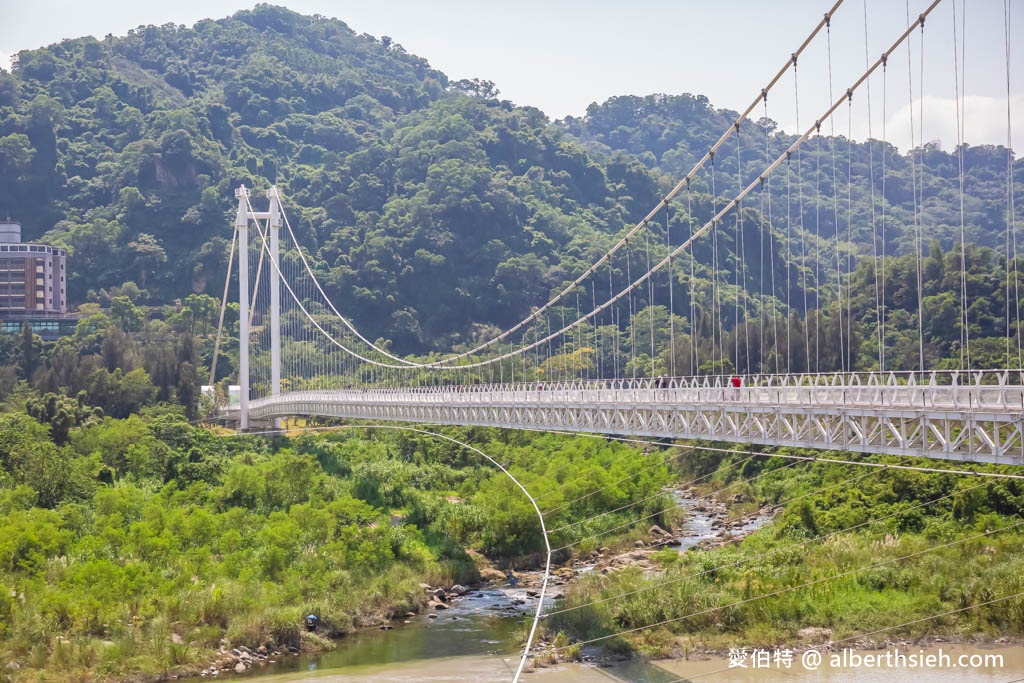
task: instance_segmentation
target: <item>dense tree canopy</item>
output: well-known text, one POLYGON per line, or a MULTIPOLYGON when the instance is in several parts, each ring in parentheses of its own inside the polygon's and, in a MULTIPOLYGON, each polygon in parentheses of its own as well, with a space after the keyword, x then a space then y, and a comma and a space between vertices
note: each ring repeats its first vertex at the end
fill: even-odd
MULTIPOLYGON (((228 258, 232 189, 242 182, 261 191, 271 182, 281 185, 292 222, 328 294, 372 338, 389 338, 400 353, 448 350, 489 329, 512 325, 605 252, 615 236, 644 216, 732 122, 735 116, 699 95, 620 96, 589 107, 584 116, 552 123, 541 111, 500 100, 493 82, 477 79, 453 82, 389 38, 357 35, 341 21, 262 4, 226 19, 201 21, 194 26, 144 26, 119 37, 77 39, 17 54, 12 74, 0 73, 0 211, 23 221, 27 237, 68 247, 71 303, 109 303, 126 333, 139 330, 142 321, 116 297, 130 279, 137 304, 166 304, 196 293, 218 296, 228 258)), ((960 243, 959 157, 932 144, 904 155, 884 140, 864 143, 823 136, 811 139, 768 187, 777 210, 767 213, 763 198, 745 204, 740 229, 694 245, 695 281, 680 276, 679 316, 710 287, 713 269, 733 273, 745 254, 768 253, 723 287, 751 287, 775 278, 774 300, 761 306, 805 318, 827 308, 836 291, 809 261, 846 259, 852 274, 854 257, 901 257, 919 247, 917 225, 946 252, 960 243)), ((757 178, 766 150, 774 156, 794 141, 769 119, 745 122, 693 184, 690 200, 675 203, 669 225, 675 240, 705 222, 739 186, 757 178)), ((1005 240, 1007 151, 1002 147, 964 147, 964 235, 971 246, 1001 248, 1005 240)), ((716 334, 764 311, 709 312, 705 301, 695 328, 716 334)))

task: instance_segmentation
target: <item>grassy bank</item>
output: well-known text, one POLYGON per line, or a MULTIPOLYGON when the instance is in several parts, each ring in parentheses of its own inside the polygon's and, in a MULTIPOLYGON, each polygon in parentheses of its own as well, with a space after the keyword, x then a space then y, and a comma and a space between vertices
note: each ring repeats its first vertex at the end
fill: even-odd
POLYGON ((221 644, 257 646, 269 642, 281 646, 300 647, 300 628, 305 613, 318 613, 329 637, 418 609, 426 598, 420 582, 443 586, 475 579, 473 562, 430 545, 417 527, 392 523, 386 513, 346 494, 341 480, 325 475, 315 459, 289 452, 257 458, 249 454, 231 464, 221 485, 194 483, 182 489, 172 483, 155 490, 130 482, 97 489, 85 503, 70 503, 49 511, 27 505, 32 495, 23 487, 0 492, 4 515, 0 532, 0 620, 3 660, 20 665, 17 680, 64 679, 82 672, 113 679, 205 663, 221 644))
POLYGON ((1021 524, 1022 488, 1019 481, 886 470, 868 474, 866 468, 816 464, 788 466, 792 460, 704 455, 687 462, 685 476, 709 474, 701 493, 729 500, 741 492, 734 516, 764 504, 785 504, 772 526, 742 540, 712 550, 664 551, 655 556, 665 570, 658 577, 644 576, 640 570, 589 576, 570 590, 561 608, 570 610, 555 615, 546 623, 550 634, 560 633, 571 641, 597 640, 613 648, 659 656, 677 654, 694 647, 790 646, 800 642, 802 628, 828 629, 828 639, 839 640, 909 622, 919 623, 877 634, 874 638, 933 635, 1021 636, 1024 632, 1024 598, 982 604, 1024 590, 1024 528, 1021 524), (974 607, 940 619, 926 619, 934 614, 974 607), (643 629, 625 636, 606 637, 633 629, 643 629))
MULTIPOLYGON (((358 430, 271 440, 220 436, 189 426, 178 412, 161 410, 123 420, 108 419, 71 429, 63 443, 54 443, 48 428, 24 413, 0 414, 0 660, 1 681, 98 680, 140 679, 206 667, 221 646, 329 647, 329 640, 304 641, 301 629, 305 613, 319 614, 323 635, 334 637, 420 609, 428 597, 421 585, 443 586, 474 581, 486 555, 498 566, 522 568, 542 558, 543 540, 533 507, 505 476, 464 448, 424 436, 358 430)), ((629 447, 597 440, 480 430, 452 431, 504 462, 551 510, 601 485, 601 493, 551 514, 549 520, 566 525, 635 498, 656 497, 670 475, 660 461, 629 447), (625 476, 643 465, 644 477, 625 476)), ((625 513, 601 521, 606 529, 622 523, 625 513)))

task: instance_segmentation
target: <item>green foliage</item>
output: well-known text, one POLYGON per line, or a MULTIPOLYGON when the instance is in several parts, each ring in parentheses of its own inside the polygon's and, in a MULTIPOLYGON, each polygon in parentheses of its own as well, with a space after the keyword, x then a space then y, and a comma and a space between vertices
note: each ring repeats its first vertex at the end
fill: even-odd
POLYGON ((50 425, 51 437, 56 445, 61 446, 68 441, 70 428, 91 423, 102 417, 102 413, 100 409, 90 407, 85 403, 86 397, 85 391, 81 391, 74 400, 63 394, 48 393, 40 397, 30 398, 26 403, 26 412, 41 423, 50 425))
MULTIPOLYGON (((585 116, 553 123, 539 110, 500 100, 493 83, 477 79, 454 82, 389 39, 356 34, 340 21, 262 5, 229 18, 186 26, 147 26, 101 42, 86 37, 18 54, 12 74, 0 77, 0 211, 22 220, 27 239, 41 238, 69 249, 68 289, 73 302, 107 303, 115 326, 133 335, 144 330, 142 304, 182 304, 165 319, 174 331, 207 335, 225 274, 232 191, 241 182, 260 190, 269 181, 281 185, 301 243, 326 291, 371 339, 387 339, 400 354, 449 351, 491 329, 511 326, 588 267, 626 227, 641 219, 734 120, 699 94, 624 96, 589 106, 585 116)), ((918 321, 928 334, 927 361, 960 357, 956 299, 958 267, 948 255, 960 236, 958 157, 931 144, 915 152, 922 172, 887 142, 859 143, 824 137, 789 164, 791 181, 769 184, 775 206, 786 206, 788 190, 803 188, 802 216, 778 210, 769 219, 749 202, 735 231, 721 231, 715 251, 702 240, 677 261, 674 307, 694 320, 677 319, 676 349, 664 350, 668 321, 663 300, 576 343, 558 350, 545 367, 527 368, 532 379, 557 378, 576 370, 644 375, 726 372, 710 339, 731 350, 733 368, 744 372, 871 367, 873 297, 877 214, 887 216, 881 253, 891 259, 884 301, 891 313, 886 342, 892 369, 909 368, 918 321), (938 242, 939 256, 928 256, 925 290, 919 307, 916 282, 902 262, 916 247, 918 223, 938 242), (857 299, 846 312, 830 304, 839 292, 830 278, 816 283, 817 261, 858 263, 843 288, 857 299), (745 297, 742 312, 733 307, 739 288, 761 291, 771 283, 770 297, 745 297), (856 186, 847 211, 832 210, 847 181, 856 186), (860 323, 847 345, 845 313, 860 323), (774 331, 781 316, 791 319, 784 339, 774 331), (923 179, 923 197, 908 191, 913 178, 923 179), (654 323, 657 351, 649 353, 649 324, 654 323), (817 192, 820 177, 838 182, 817 192), (746 271, 734 272, 746 254, 746 271), (873 177, 876 192, 863 190, 873 177)), ((1005 235, 1006 149, 984 146, 963 149, 967 241, 971 339, 1015 336, 1000 325, 999 260, 986 249, 1001 247, 1005 235)), ((717 154, 715 191, 726 198, 759 173, 766 146, 774 157, 794 141, 768 119, 744 124, 717 154)), ((686 209, 675 207, 665 228, 675 241, 709 219, 721 202, 704 178, 696 178, 686 209)), ((150 371, 160 400, 169 400, 173 386, 150 371)), ((660 225, 653 230, 653 258, 666 253, 660 225)), ((27 352, 20 376, 31 380, 37 358, 27 352)), ((613 263, 615 283, 627 277, 622 263, 613 263)), ((978 357, 996 360, 993 341, 978 357)))
MULTIPOLYGON (((982 605, 997 596, 1011 595, 1022 590, 1019 565, 1024 539, 1019 527, 965 542, 967 538, 1015 525, 1024 507, 1024 490, 1017 481, 893 470, 873 470, 836 464, 789 465, 794 461, 777 458, 748 459, 744 454, 724 456, 699 450, 680 464, 683 478, 703 477, 700 492, 727 500, 739 490, 734 485, 745 481, 745 498, 755 511, 760 505, 793 501, 777 513, 774 524, 742 540, 710 551, 664 551, 655 556, 665 568, 663 576, 645 577, 639 570, 591 576, 569 590, 564 606, 578 609, 555 615, 551 628, 585 640, 666 620, 669 634, 692 636, 711 646, 774 646, 798 641, 798 630, 811 626, 833 629, 833 640, 913 621, 913 625, 900 630, 885 630, 883 638, 944 633, 1019 634, 1024 627, 1018 599, 982 605), (971 608, 942 620, 925 619, 936 613, 971 608), (882 564, 911 554, 914 558, 882 564)), ((619 648, 655 652, 670 649, 674 638, 660 644, 640 634, 616 641, 619 648)), ((872 460, 893 464, 906 461, 879 455, 872 460)), ((979 466, 988 471, 1012 471, 1007 467, 979 466)), ((747 512, 741 503, 733 511, 747 512)))
MULTIPOLYGON (((0 210, 21 219, 27 239, 41 238, 69 249, 68 290, 73 301, 111 301, 111 316, 124 331, 139 330, 138 301, 111 294, 128 273, 150 302, 166 303, 195 294, 219 295, 230 241, 225 238, 233 187, 278 182, 290 202, 298 233, 331 297, 352 302, 349 312, 372 337, 388 337, 402 353, 445 347, 471 338, 474 324, 504 325, 519 318, 599 252, 623 226, 640 218, 657 196, 657 182, 641 164, 624 157, 605 164, 568 139, 537 110, 499 101, 493 83, 473 79, 449 85, 447 77, 390 40, 356 34, 341 21, 299 15, 282 8, 263 5, 220 21, 201 21, 193 27, 149 26, 98 43, 88 37, 21 54, 0 89, 0 210)), ((209 325, 209 315, 187 301, 192 325, 209 325)))
MULTIPOLYGON (((213 655, 223 636, 234 644, 297 644, 302 615, 314 610, 334 635, 421 608, 428 598, 418 584, 450 585, 478 579, 477 566, 467 549, 485 552, 502 565, 526 566, 536 562, 544 545, 535 510, 505 475, 458 445, 418 434, 347 431, 271 441, 250 437, 219 437, 190 425, 179 411, 150 408, 124 419, 98 417, 83 403, 55 394, 27 400, 25 414, 0 412, 0 655, 33 675, 124 677, 192 663, 213 655), (57 446, 59 414, 76 412, 83 420, 67 426, 66 444, 57 446)), ((545 490, 546 506, 554 506, 599 481, 602 493, 563 507, 549 518, 569 524, 613 502, 656 494, 670 475, 665 467, 651 467, 650 457, 627 447, 588 439, 468 429, 451 432, 503 460, 532 489, 545 490), (643 476, 627 477, 642 461, 648 470, 643 476)))
POLYGON ((12 74, 2 74, 0 89, 0 210, 21 220, 29 238, 46 237, 71 249, 69 289, 73 297, 119 284, 122 273, 128 272, 160 301, 167 302, 222 279, 226 256, 222 231, 226 215, 223 199, 240 180, 255 185, 248 169, 272 180, 284 164, 299 193, 324 169, 335 165, 339 155, 350 153, 396 115, 425 106, 442 94, 447 78, 397 45, 358 35, 340 21, 301 16, 281 8, 263 5, 221 21, 202 21, 191 29, 172 25, 144 27, 101 44, 90 38, 66 41, 58 46, 20 53, 12 74))

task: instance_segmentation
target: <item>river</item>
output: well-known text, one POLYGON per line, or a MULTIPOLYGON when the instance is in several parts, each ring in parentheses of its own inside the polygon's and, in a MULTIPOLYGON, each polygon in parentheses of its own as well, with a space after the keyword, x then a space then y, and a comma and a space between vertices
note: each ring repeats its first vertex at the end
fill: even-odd
MULTIPOLYGON (((396 623, 394 629, 360 631, 338 641, 336 649, 322 654, 285 656, 231 679, 237 680, 258 678, 263 683, 378 681, 382 683, 445 682, 505 683, 511 680, 517 666, 528 621, 536 609, 536 600, 524 588, 488 587, 452 601, 448 610, 425 612, 396 623)), ((945 646, 953 655, 995 653, 1003 656, 1002 667, 948 668, 906 670, 853 668, 824 666, 809 672, 797 657, 790 667, 730 668, 728 658, 713 656, 702 660, 640 661, 620 662, 606 668, 590 664, 562 664, 537 670, 524 678, 537 683, 594 683, 614 680, 632 683, 671 683, 686 677, 717 683, 746 683, 780 681, 837 683, 852 680, 874 683, 943 683, 955 681, 981 681, 985 683, 1003 683, 1024 678, 1024 647, 1008 647, 984 650, 945 646)), ((722 506, 711 506, 678 491, 675 497, 688 513, 678 538, 680 553, 705 541, 718 541, 727 532, 739 537, 770 522, 770 516, 761 513, 743 524, 727 525, 722 506)), ((209 681, 210 677, 191 679, 193 683, 209 681)), ((936 647, 926 651, 937 654, 936 647)))

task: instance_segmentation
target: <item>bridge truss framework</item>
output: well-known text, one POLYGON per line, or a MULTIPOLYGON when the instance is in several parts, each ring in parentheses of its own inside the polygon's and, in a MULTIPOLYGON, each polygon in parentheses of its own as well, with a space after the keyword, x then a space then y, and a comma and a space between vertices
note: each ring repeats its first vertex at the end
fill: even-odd
POLYGON ((589 433, 681 439, 713 440, 774 446, 788 446, 1019 465, 1024 465, 1024 370, 909 373, 849 373, 753 376, 744 378, 744 387, 731 387, 728 377, 598 380, 548 384, 519 384, 292 391, 251 401, 248 417, 257 422, 295 415, 589 433))

